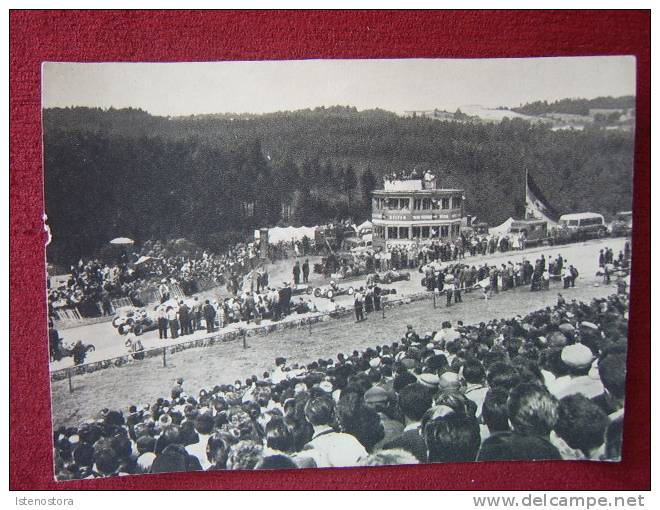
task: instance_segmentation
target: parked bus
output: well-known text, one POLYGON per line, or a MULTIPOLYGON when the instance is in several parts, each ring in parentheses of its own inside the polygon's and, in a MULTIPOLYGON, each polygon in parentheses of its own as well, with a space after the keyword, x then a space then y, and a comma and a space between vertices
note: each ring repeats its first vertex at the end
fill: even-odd
POLYGON ((509 230, 510 233, 519 234, 525 234, 525 244, 528 245, 541 244, 549 238, 547 226, 547 221, 543 220, 529 219, 523 220, 514 220, 511 224, 509 230))
POLYGON ((588 212, 562 215, 559 219, 559 227, 570 233, 577 241, 593 237, 602 237, 607 231, 604 220, 604 218, 601 214, 588 212))

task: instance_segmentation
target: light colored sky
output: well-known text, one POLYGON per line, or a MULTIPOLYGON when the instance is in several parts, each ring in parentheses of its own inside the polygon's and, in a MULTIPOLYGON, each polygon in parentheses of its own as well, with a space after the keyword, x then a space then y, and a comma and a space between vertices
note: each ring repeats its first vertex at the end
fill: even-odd
POLYGON ((135 107, 159 115, 180 115, 210 113, 259 113, 337 105, 351 105, 361 110, 377 107, 396 112, 440 108, 452 111, 461 105, 476 104, 488 107, 513 106, 537 100, 551 101, 564 98, 634 95, 636 87, 635 58, 616 56, 509 59, 406 59, 384 60, 324 60, 188 63, 44 63, 43 68, 42 103, 44 107, 86 106, 108 108, 135 107))

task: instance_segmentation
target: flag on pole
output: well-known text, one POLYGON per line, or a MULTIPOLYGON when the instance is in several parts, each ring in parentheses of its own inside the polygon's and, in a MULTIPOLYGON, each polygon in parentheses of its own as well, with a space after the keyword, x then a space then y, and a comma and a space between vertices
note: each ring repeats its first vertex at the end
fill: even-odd
POLYGON ((527 219, 539 219, 547 221, 549 227, 556 227, 558 223, 558 215, 556 210, 551 206, 543 195, 541 191, 527 171, 526 172, 526 208, 525 215, 527 219))

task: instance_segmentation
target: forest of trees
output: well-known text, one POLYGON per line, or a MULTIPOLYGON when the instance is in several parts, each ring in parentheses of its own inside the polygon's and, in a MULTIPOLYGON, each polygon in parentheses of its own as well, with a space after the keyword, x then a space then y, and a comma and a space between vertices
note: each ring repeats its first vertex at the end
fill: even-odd
POLYGON ((49 246, 49 261, 67 263, 93 254, 115 236, 129 236, 138 242, 153 238, 185 237, 204 247, 219 249, 250 234, 254 228, 279 224, 310 225, 348 216, 359 222, 370 216, 370 191, 382 185, 382 176, 390 172, 431 171, 437 175, 441 186, 465 188, 466 212, 492 224, 524 214, 525 170, 529 171, 558 212, 591 210, 609 215, 632 207, 633 134, 594 128, 583 131, 552 132, 549 127, 509 118, 498 124, 476 124, 401 117, 382 110, 359 111, 348 106, 258 115, 210 115, 170 118, 153 116, 140 110, 72 108, 44 110, 44 135, 46 210, 54 239, 49 246))
POLYGON ((606 97, 600 97, 589 100, 585 99, 564 99, 549 103, 546 101, 538 101, 526 104, 516 108, 510 108, 511 110, 521 114, 530 115, 540 115, 548 113, 556 113, 582 115, 585 116, 589 115, 591 109, 622 109, 620 110, 635 108, 635 96, 628 96, 612 97, 608 96, 606 97))

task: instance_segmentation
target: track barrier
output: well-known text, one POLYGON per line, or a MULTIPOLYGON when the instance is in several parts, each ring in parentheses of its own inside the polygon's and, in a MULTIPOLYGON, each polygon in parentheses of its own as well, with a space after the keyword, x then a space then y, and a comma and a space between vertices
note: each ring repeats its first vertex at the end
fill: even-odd
MULTIPOLYGON (((244 350, 248 348, 248 336, 265 336, 280 331, 297 328, 301 329, 307 327, 309 336, 313 334, 313 325, 347 317, 354 313, 354 308, 350 306, 329 312, 311 312, 314 314, 295 320, 274 322, 269 324, 263 324, 255 328, 242 327, 228 331, 219 331, 204 337, 166 346, 149 349, 137 353, 133 353, 56 370, 50 373, 52 382, 69 378, 69 391, 74 392, 72 377, 111 368, 117 368, 130 364, 140 363, 143 359, 161 356, 163 368, 167 368, 167 356, 192 348, 208 347, 241 339, 244 350), (140 356, 139 360, 136 355, 140 356)), ((381 301, 382 320, 386 318, 385 309, 424 300, 431 299, 433 292, 423 291, 397 299, 387 299, 391 296, 382 296, 381 301)))

